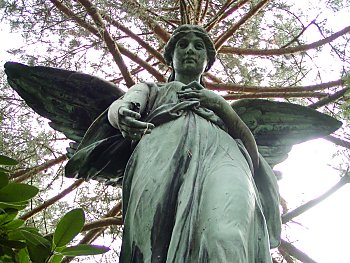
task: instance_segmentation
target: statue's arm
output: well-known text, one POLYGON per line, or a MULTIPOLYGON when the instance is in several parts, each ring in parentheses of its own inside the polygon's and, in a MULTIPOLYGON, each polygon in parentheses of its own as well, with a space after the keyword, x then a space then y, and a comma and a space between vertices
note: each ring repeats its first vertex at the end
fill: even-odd
POLYGON ((259 155, 257 145, 253 135, 249 128, 247 126, 227 102, 224 98, 217 94, 212 91, 205 89, 197 82, 192 82, 185 87, 187 88, 191 88, 191 90, 185 90, 178 92, 179 98, 187 99, 192 98, 198 99, 201 105, 211 110, 223 120, 228 130, 228 132, 232 137, 237 139, 241 139, 251 158, 253 163, 254 169, 256 171, 259 165, 259 155))
POLYGON ((151 132, 154 127, 152 123, 143 122, 138 120, 145 109, 148 101, 149 93, 149 89, 147 85, 143 83, 139 83, 130 88, 126 94, 122 98, 117 100, 110 105, 108 112, 108 119, 111 125, 121 131, 122 135, 126 138, 134 140, 140 140, 143 135, 151 132))
POLYGON ((228 130, 228 133, 234 138, 241 139, 251 158, 253 163, 254 169, 255 171, 258 167, 259 163, 259 155, 257 145, 253 135, 249 128, 247 126, 227 102, 224 98, 220 96, 216 96, 216 97, 211 104, 210 109, 214 111, 224 122, 228 130))

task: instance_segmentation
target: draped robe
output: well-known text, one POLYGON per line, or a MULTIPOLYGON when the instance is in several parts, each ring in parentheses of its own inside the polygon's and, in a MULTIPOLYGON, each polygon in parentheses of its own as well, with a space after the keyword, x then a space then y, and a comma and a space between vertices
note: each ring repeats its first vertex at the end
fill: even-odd
MULTIPOLYGON (((142 120, 154 123, 155 127, 150 134, 145 134, 132 151, 125 168, 123 182, 123 211, 124 227, 120 262, 125 263, 151 262, 194 263, 200 262, 261 263, 271 263, 270 248, 278 245, 281 226, 280 220, 277 184, 274 174, 264 159, 260 156, 260 168, 253 177, 250 158, 242 143, 229 135, 223 122, 214 112, 200 106, 197 100, 179 101, 176 93, 184 84, 175 81, 163 84, 148 83, 149 95, 147 106, 142 115, 142 120)), ((117 166, 127 147, 124 139, 113 134, 113 129, 107 133, 102 130, 109 125, 105 112, 90 128, 77 154, 71 159, 66 168, 70 173, 87 174, 93 178, 105 172, 109 178, 117 177, 116 173, 124 169, 123 165, 117 166)))

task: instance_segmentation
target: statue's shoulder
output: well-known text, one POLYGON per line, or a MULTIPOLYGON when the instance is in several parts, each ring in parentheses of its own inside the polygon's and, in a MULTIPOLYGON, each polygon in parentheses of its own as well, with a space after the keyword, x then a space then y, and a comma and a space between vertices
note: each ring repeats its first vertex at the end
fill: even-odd
POLYGON ((148 86, 149 87, 155 87, 162 88, 167 86, 168 84, 169 86, 169 83, 155 82, 141 82, 144 84, 148 86))

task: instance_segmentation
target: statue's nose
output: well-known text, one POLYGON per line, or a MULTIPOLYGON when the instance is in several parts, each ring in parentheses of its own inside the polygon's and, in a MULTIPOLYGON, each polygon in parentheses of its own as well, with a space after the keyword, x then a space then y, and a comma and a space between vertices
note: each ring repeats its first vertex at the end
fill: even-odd
POLYGON ((189 44, 186 51, 187 54, 193 54, 194 52, 194 48, 193 44, 189 44))

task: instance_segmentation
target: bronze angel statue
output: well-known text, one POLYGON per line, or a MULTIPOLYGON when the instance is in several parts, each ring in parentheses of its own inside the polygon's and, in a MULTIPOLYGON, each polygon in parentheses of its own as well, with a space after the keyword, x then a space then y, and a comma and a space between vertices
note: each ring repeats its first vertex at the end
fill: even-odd
POLYGON ((86 74, 44 67, 29 67, 21 64, 9 62, 4 65, 9 83, 34 110, 51 120, 51 126, 80 144, 74 152, 70 151, 70 157, 65 170, 67 177, 100 180, 112 185, 123 184, 123 216, 124 228, 120 261, 124 263, 139 262, 181 262, 192 263, 203 262, 266 263, 271 262, 270 249, 279 245, 281 226, 277 181, 271 167, 285 159, 293 144, 330 134, 342 125, 339 121, 311 109, 294 104, 261 100, 240 100, 230 104, 219 95, 205 88, 202 78, 203 73, 209 70, 215 61, 216 53, 213 43, 207 33, 202 27, 191 25, 181 25, 174 31, 164 50, 164 58, 173 70, 167 83, 140 83, 133 86, 125 93, 113 84, 86 74))

